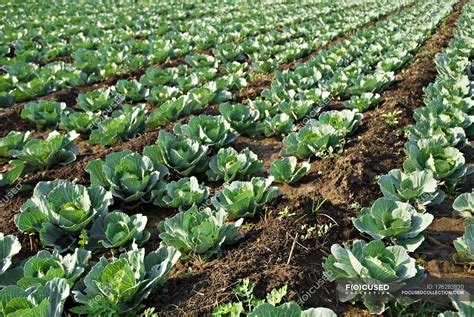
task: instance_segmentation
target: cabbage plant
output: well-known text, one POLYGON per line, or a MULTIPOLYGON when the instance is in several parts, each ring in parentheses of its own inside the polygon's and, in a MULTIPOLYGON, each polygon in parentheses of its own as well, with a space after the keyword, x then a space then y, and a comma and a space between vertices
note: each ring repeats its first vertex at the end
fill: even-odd
POLYGON ((8 286, 0 290, 0 313, 4 316, 38 316, 61 317, 63 312, 64 304, 70 293, 70 287, 66 279, 62 278, 54 278, 43 285, 38 285, 24 289, 15 285, 8 286))
POLYGON ((465 231, 464 235, 454 240, 453 243, 457 253, 455 256, 455 260, 458 262, 470 262, 474 261, 474 218, 470 218, 465 221, 465 231))
POLYGON ((27 142, 30 136, 31 132, 29 131, 23 133, 23 132, 10 131, 5 137, 0 138, 0 156, 5 157, 10 157, 10 151, 13 150, 21 150, 23 147, 27 142))
POLYGON ((455 79, 461 74, 465 73, 468 68, 469 68, 470 64, 469 58, 462 56, 463 54, 456 55, 454 54, 449 54, 449 52, 442 53, 437 53, 434 58, 436 65, 440 77, 447 79, 451 78, 455 79))
POLYGON ((197 205, 206 200, 209 194, 209 188, 206 186, 200 185, 196 177, 192 176, 190 178, 184 177, 176 181, 171 182, 167 184, 159 190, 154 191, 153 196, 153 203, 156 205, 169 208, 178 208, 181 210, 185 210, 194 205, 197 205))
POLYGON ((148 89, 143 85, 139 82, 135 80, 118 80, 115 86, 116 91, 121 94, 125 96, 127 100, 130 100, 136 102, 143 101, 147 97, 148 93, 148 89))
POLYGON ((65 135, 63 135, 56 131, 52 131, 45 140, 41 139, 31 139, 24 145, 22 149, 16 150, 10 150, 10 154, 13 159, 10 162, 14 167, 5 174, 0 174, 0 186, 12 184, 19 178, 29 173, 42 169, 49 169, 56 164, 65 165, 76 160, 77 151, 77 147, 74 141, 79 135, 74 130, 65 135))
POLYGON ((169 174, 168 168, 159 163, 154 164, 152 160, 146 156, 142 156, 129 150, 119 152, 111 153, 106 156, 105 161, 101 160, 94 160, 88 163, 86 170, 90 175, 90 181, 93 186, 102 186, 112 193, 113 196, 128 204, 129 203, 149 202, 153 199, 151 195, 152 190, 157 190, 165 186, 164 178, 169 174))
POLYGON ((213 50, 213 55, 218 59, 223 62, 238 61, 245 61, 245 56, 243 55, 242 48, 243 47, 238 44, 234 43, 227 43, 223 44, 218 44, 213 50))
POLYGON ((214 102, 218 96, 218 89, 215 82, 210 82, 205 85, 191 89, 188 94, 190 102, 189 104, 190 112, 193 113, 200 111, 214 102))
POLYGON ((410 172, 417 170, 431 170, 435 179, 439 181, 444 181, 447 188, 451 190, 459 183, 471 172, 465 164, 465 159, 462 153, 457 149, 453 147, 445 147, 446 140, 441 137, 428 139, 421 139, 416 142, 407 142, 405 146, 405 151, 408 157, 403 164, 405 171, 410 172))
POLYGON ((273 162, 268 171, 269 175, 270 175, 274 178, 274 182, 279 183, 285 183, 290 184, 299 181, 310 169, 310 165, 308 162, 298 163, 296 157, 290 156, 273 162))
POLYGON ((185 65, 181 65, 176 68, 160 68, 156 67, 148 68, 145 74, 140 77, 140 82, 147 87, 152 88, 157 86, 166 85, 170 85, 174 84, 176 79, 181 75, 182 75, 186 72, 187 66, 185 65))
POLYGON ((233 130, 228 122, 221 116, 215 116, 202 115, 191 118, 187 124, 178 124, 174 127, 174 131, 178 136, 186 137, 199 142, 200 144, 209 146, 211 148, 217 150, 233 142, 237 138, 238 134, 233 130))
POLYGON ((282 155, 287 156, 294 156, 301 159, 308 159, 313 156, 324 157, 337 152, 342 145, 341 142, 342 140, 340 132, 330 125, 315 121, 310 121, 306 126, 297 132, 290 133, 283 141, 284 148, 281 152, 282 155))
POLYGON ((180 96, 182 93, 179 89, 175 87, 163 86, 154 86, 150 91, 149 95, 148 95, 146 100, 149 102, 153 105, 160 105, 172 99, 172 98, 176 98, 180 96))
POLYGON ((53 91, 54 89, 52 82, 43 77, 37 77, 28 82, 23 84, 17 85, 16 89, 12 90, 10 93, 11 96, 15 98, 16 101, 21 101, 26 100, 33 99, 37 96, 45 95, 53 91))
POLYGON ((107 117, 100 121, 99 123, 91 133, 89 139, 89 144, 101 144, 107 146, 115 144, 120 140, 126 140, 133 139, 138 134, 144 132, 146 127, 145 118, 147 111, 144 104, 134 106, 128 105, 123 105, 123 110, 118 110, 113 112, 112 117, 107 117))
POLYGON ((444 200, 445 195, 443 191, 438 188, 437 181, 434 179, 432 171, 426 170, 416 170, 412 172, 405 173, 399 169, 393 169, 386 174, 381 176, 378 182, 379 185, 384 197, 398 201, 405 202, 419 206, 438 204, 444 200))
POLYGON ((44 245, 64 248, 68 247, 77 241, 82 230, 88 228, 91 223, 101 215, 107 213, 109 206, 113 203, 112 194, 101 187, 87 187, 64 180, 57 180, 46 182, 39 182, 34 189, 32 197, 23 204, 20 209, 20 213, 15 216, 15 223, 20 231, 25 232, 38 232, 41 241, 44 245))
POLYGON ((180 175, 185 176, 192 174, 196 174, 205 171, 208 167, 208 157, 207 155, 209 150, 208 146, 199 144, 199 143, 189 138, 180 136, 175 136, 172 134, 165 131, 160 131, 157 142, 155 145, 145 147, 143 154, 151 158, 155 166, 162 164, 169 168, 172 171, 180 175))
POLYGON ((386 304, 390 301, 400 299, 397 295, 401 290, 410 288, 413 285, 417 285, 425 275, 423 268, 416 265, 415 259, 410 257, 404 247, 400 246, 392 246, 386 247, 381 240, 377 240, 367 243, 362 240, 355 240, 350 248, 346 243, 342 246, 338 244, 331 245, 331 254, 327 259, 323 265, 326 275, 330 281, 337 281, 341 283, 338 287, 339 291, 339 299, 344 302, 349 301, 354 302, 362 299, 364 305, 372 314, 382 314, 386 309, 386 304), (389 285, 389 292, 371 294, 362 290, 360 293, 355 291, 347 292, 345 285, 351 284, 373 284, 377 285, 382 284, 389 285))
POLYGON ((172 99, 164 103, 159 107, 154 110, 147 118, 146 125, 150 128, 155 128, 169 124, 175 120, 184 116, 190 114, 190 101, 189 97, 185 95, 180 97, 176 99, 172 99))
POLYGON ((247 148, 246 148, 239 153, 234 148, 228 147, 230 148, 221 148, 216 155, 211 158, 209 165, 209 169, 206 173, 210 181, 214 181, 223 180, 227 183, 236 179, 241 180, 246 180, 257 175, 263 171, 263 162, 258 160, 258 156, 247 148))
POLYGON ((91 248, 97 248, 116 249, 123 250, 130 249, 134 246, 141 246, 150 239, 151 233, 145 228, 147 223, 147 217, 141 214, 135 214, 130 216, 120 211, 114 211, 100 216, 93 222, 90 233, 88 244, 91 248))
POLYGON ((71 308, 72 313, 83 315, 109 316, 122 315, 136 315, 142 303, 156 287, 164 284, 171 270, 180 257, 180 253, 172 247, 166 247, 151 252, 145 255, 145 249, 135 249, 122 254, 116 259, 108 260, 102 256, 99 261, 82 280, 83 287, 73 291, 74 300, 81 305, 71 308))
POLYGON ((189 75, 185 76, 181 76, 177 78, 176 83, 177 87, 183 92, 187 92, 191 89, 198 86, 200 83, 200 79, 197 74, 198 73, 192 73, 189 75))
POLYGON ((377 70, 373 73, 367 74, 363 74, 356 78, 357 79, 352 80, 352 84, 348 91, 352 94, 361 95, 364 93, 375 93, 379 92, 383 90, 391 84, 395 79, 394 72, 386 72, 381 70, 377 70))
POLYGON ((392 200, 387 198, 378 198, 370 208, 362 208, 360 213, 357 217, 352 219, 354 225, 359 231, 369 235, 376 240, 387 240, 392 244, 404 246, 410 252, 415 251, 421 244, 424 240, 422 233, 431 223, 434 219, 433 215, 426 213, 418 213, 410 204, 392 200))
POLYGON ((41 250, 35 255, 27 259, 22 266, 23 272, 23 276, 15 283, 20 287, 25 290, 33 286, 42 285, 42 286, 56 278, 62 278, 67 280, 68 285, 72 288, 75 283, 83 274, 86 270, 89 261, 91 257, 91 252, 83 249, 75 249, 74 252, 63 256, 56 250, 51 253, 45 250, 41 250))
POLYGON ((76 103, 75 107, 82 110, 86 112, 90 112, 97 113, 111 108, 114 102, 113 91, 110 87, 105 89, 99 89, 87 92, 88 93, 80 93, 76 99, 76 103))
POLYGON ((227 213, 223 210, 214 211, 209 208, 205 208, 201 210, 196 206, 194 206, 185 211, 181 211, 171 218, 167 218, 159 224, 158 229, 160 233, 161 242, 161 246, 170 246, 174 247, 184 255, 197 254, 204 258, 208 258, 221 252, 221 247, 235 243, 240 238, 238 231, 244 219, 240 219, 233 223, 227 223, 227 213))
POLYGON ((277 103, 273 103, 269 101, 265 100, 260 100, 256 99, 258 100, 248 100, 248 103, 250 108, 259 112, 259 116, 257 120, 261 120, 267 117, 271 117, 275 115, 279 112, 279 104, 277 103))
POLYGON ((464 193, 458 196, 454 201, 452 206, 454 210, 454 213, 453 211, 455 217, 464 217, 469 218, 473 216, 474 212, 474 191, 470 193, 464 193))
POLYGON ((261 95, 265 100, 277 103, 280 103, 287 100, 293 100, 298 93, 295 89, 289 89, 285 87, 286 86, 277 82, 272 84, 271 89, 264 89, 261 93, 261 95))
POLYGON ((260 116, 259 110, 253 108, 242 104, 230 104, 224 103, 219 106, 219 111, 221 115, 231 126, 234 129, 240 133, 252 136, 256 134, 257 121, 260 116))
POLYGON ((74 130, 64 135, 56 131, 52 131, 45 140, 37 139, 31 139, 25 144, 21 150, 11 150, 10 154, 14 159, 13 164, 20 162, 24 163, 28 168, 25 169, 48 169, 57 164, 68 164, 76 159, 77 148, 74 142, 78 135, 74 130))
POLYGON ((369 93, 363 93, 359 96, 360 95, 355 95, 351 97, 351 98, 343 103, 344 107, 351 109, 355 109, 359 111, 359 112, 363 112, 366 111, 377 104, 378 104, 380 97, 380 95, 376 93, 376 94, 368 92, 369 93))
POLYGON ((459 127, 464 129, 468 131, 474 120, 474 119, 461 109, 449 104, 445 104, 437 102, 432 102, 434 103, 430 103, 425 107, 421 107, 416 109, 413 116, 416 121, 431 121, 448 128, 459 127))
POLYGON ((469 94, 470 86, 470 81, 467 75, 463 75, 456 78, 457 79, 452 79, 438 80, 424 88, 424 91, 427 96, 426 99, 428 105, 433 99, 436 100, 440 96, 445 97, 464 97, 469 94))
POLYGON ((311 110, 312 112, 313 105, 313 101, 309 100, 293 100, 291 101, 284 101, 280 103, 278 107, 281 112, 287 114, 291 119, 296 121, 299 120, 303 119, 311 110))
POLYGON ((198 54, 193 54, 191 55, 186 55, 185 60, 185 62, 189 65, 194 68, 213 68, 217 67, 218 62, 215 57, 211 56, 212 55, 198 54))
POLYGON ((88 133, 94 124, 100 120, 100 116, 98 113, 86 112, 72 112, 68 114, 63 116, 62 116, 60 121, 59 128, 68 131, 74 130, 80 133, 88 133))
POLYGON ((38 129, 45 128, 56 128, 60 121, 62 116, 68 111, 65 102, 47 101, 41 101, 39 102, 31 102, 25 105, 21 112, 21 116, 23 119, 27 119, 35 123, 38 129))
POLYGON ((263 121, 258 123, 257 128, 258 131, 268 137, 276 136, 285 135, 289 133, 293 130, 293 126, 294 122, 286 113, 279 113, 272 117, 266 117, 263 121))
MULTIPOLYGON (((363 115, 356 110, 349 110, 335 110, 327 111, 322 113, 319 118, 319 122, 330 125, 336 129, 340 133, 342 137, 351 136, 356 130, 359 126, 363 117, 363 115)), ((317 121, 312 120, 308 122, 309 126, 310 124, 317 121)))
POLYGON ((415 110, 414 117, 417 122, 414 126, 410 126, 410 131, 412 134, 412 139, 427 138, 435 134, 439 134, 443 135, 451 146, 455 146, 462 149, 466 142, 466 135, 471 137, 472 131, 472 124, 474 119, 462 110, 451 105, 437 102, 435 102, 426 107, 419 108, 415 110))
POLYGON ((215 196, 210 199, 216 209, 224 209, 229 215, 229 219, 233 220, 244 217, 252 217, 263 208, 264 205, 268 203, 280 194, 278 188, 271 186, 274 177, 265 178, 259 177, 254 177, 249 182, 235 181, 221 189, 215 196))
POLYGON ((432 120, 422 120, 424 121, 419 121, 414 125, 408 126, 408 130, 410 134, 410 140, 415 142, 420 139, 429 138, 444 138, 445 142, 445 146, 451 146, 461 148, 465 146, 467 140, 465 132, 463 128, 459 127, 449 127, 438 121, 432 120))

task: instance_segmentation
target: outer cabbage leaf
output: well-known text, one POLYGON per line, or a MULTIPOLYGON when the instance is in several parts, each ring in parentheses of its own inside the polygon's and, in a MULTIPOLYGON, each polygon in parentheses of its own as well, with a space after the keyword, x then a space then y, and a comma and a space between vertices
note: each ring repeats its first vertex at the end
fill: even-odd
POLYGON ((469 218, 465 223, 465 231, 464 235, 454 240, 453 244, 457 252, 455 256, 455 262, 472 262, 474 259, 474 218, 469 218))
POLYGON ((454 216, 460 217, 464 217, 469 218, 473 216, 474 212, 474 191, 470 193, 464 193, 458 196, 453 202, 454 216))

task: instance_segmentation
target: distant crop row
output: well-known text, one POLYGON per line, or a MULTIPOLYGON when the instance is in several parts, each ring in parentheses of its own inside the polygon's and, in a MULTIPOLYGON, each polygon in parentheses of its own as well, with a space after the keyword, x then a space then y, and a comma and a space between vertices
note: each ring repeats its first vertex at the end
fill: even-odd
MULTIPOLYGON (((316 47, 322 46, 335 37, 359 26, 377 16, 393 9, 397 3, 389 1, 390 5, 384 4, 382 9, 382 4, 356 5, 342 5, 336 8, 319 4, 313 5, 278 5, 269 10, 230 10, 228 15, 225 8, 216 12, 217 20, 214 15, 206 16, 201 20, 185 23, 180 20, 174 23, 162 22, 163 16, 148 20, 148 15, 136 17, 144 25, 141 30, 149 26, 146 39, 134 39, 121 33, 129 34, 129 25, 132 20, 136 29, 135 17, 126 16, 121 23, 119 15, 110 21, 104 18, 104 28, 110 32, 96 32, 92 29, 82 26, 83 21, 77 21, 78 25, 72 25, 73 34, 64 31, 63 26, 58 26, 56 21, 51 22, 51 28, 57 32, 61 32, 61 37, 44 38, 41 27, 38 36, 42 36, 38 43, 27 35, 20 37, 25 40, 14 42, 15 58, 3 57, 2 63, 6 72, 1 78, 2 88, 0 106, 7 107, 16 101, 27 100, 69 87, 88 85, 105 80, 111 75, 143 68, 191 53, 211 49, 218 60, 224 63, 231 61, 248 62, 254 70, 261 72, 272 71, 281 63, 293 60, 309 53, 316 47), (42 67, 35 64, 46 56, 50 58, 67 55, 72 58, 72 64, 60 60, 49 63, 42 67), (52 43, 41 43, 51 38, 52 43)), ((9 54, 7 50, 1 53, 5 56, 9 54)), ((16 30, 11 30, 12 34, 17 34, 16 30)), ((10 38, 8 32, 5 37, 10 38)), ((54 6, 51 11, 57 10, 54 6)))
MULTIPOLYGON (((432 223, 434 216, 426 211, 444 200, 446 190, 451 193, 474 171, 465 164, 465 158, 460 150, 467 145, 467 137, 472 137, 472 117, 474 106, 471 89, 474 79, 472 75, 472 63, 474 56, 474 28, 471 22, 474 16, 474 2, 470 1, 464 9, 450 47, 435 57, 438 73, 437 81, 425 88, 425 106, 415 110, 414 117, 416 123, 408 127, 409 140, 405 145, 406 158, 403 164, 403 169, 395 169, 380 177, 379 184, 384 197, 379 199, 370 207, 362 208, 358 216, 353 219, 353 224, 361 233, 370 238, 370 243, 360 239, 348 244, 334 244, 331 249, 331 254, 323 265, 331 281, 369 281, 390 286, 390 294, 383 295, 360 292, 345 298, 346 301, 362 301, 371 312, 379 314, 386 310, 386 304, 391 301, 404 300, 400 295, 402 290, 418 286, 426 275, 423 268, 415 263, 415 259, 410 256, 424 241, 423 231, 432 223)), ((474 209, 474 192, 459 195, 453 203, 454 216, 469 218, 466 222, 466 234, 453 242, 458 253, 453 258, 458 262, 472 262, 474 258, 474 224, 472 220, 474 209)), ((467 294, 450 297, 457 312, 445 312, 439 316, 468 316, 472 314, 473 307, 472 295, 467 294)), ((451 4, 446 4, 445 10, 449 10, 451 4)), ((440 11, 440 18, 446 14, 440 11)), ((432 23, 437 24, 437 18, 432 23)))

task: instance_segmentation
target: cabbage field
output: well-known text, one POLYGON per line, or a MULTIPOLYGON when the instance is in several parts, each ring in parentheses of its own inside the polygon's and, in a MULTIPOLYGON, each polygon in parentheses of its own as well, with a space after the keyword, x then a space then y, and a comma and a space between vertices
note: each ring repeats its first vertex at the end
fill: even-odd
POLYGON ((356 316, 474 316, 474 0, 425 0, 191 1, 1 1, 0 53, 0 317, 118 316, 315 317, 356 316))

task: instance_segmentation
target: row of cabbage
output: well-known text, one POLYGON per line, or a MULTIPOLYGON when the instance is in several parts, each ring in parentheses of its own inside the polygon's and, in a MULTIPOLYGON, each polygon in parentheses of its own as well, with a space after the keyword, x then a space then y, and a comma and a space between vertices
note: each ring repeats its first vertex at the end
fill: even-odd
MULTIPOLYGON (((111 145, 121 140, 132 139, 148 127, 153 128, 167 124, 183 116, 193 113, 199 112, 210 104, 219 103, 232 98, 232 92, 241 89, 247 82, 246 62, 230 61, 223 63, 218 59, 208 55, 197 54, 185 56, 185 65, 166 68, 151 68, 138 80, 120 80, 115 87, 92 91, 78 96, 75 111, 66 107, 64 103, 52 101, 32 102, 26 105, 21 116, 35 122, 38 128, 60 128, 70 132, 66 135, 59 135, 54 131, 46 140, 40 139, 28 140, 30 133, 22 133, 12 132, 0 141, 0 148, 3 156, 15 158, 10 162, 14 167, 0 178, 0 184, 11 184, 23 175, 42 169, 49 168, 55 164, 66 164, 76 159, 77 149, 73 142, 78 136, 76 131, 90 135, 90 143, 95 144, 111 145), (145 105, 121 105, 125 100, 128 104, 146 101, 157 108, 149 116, 145 105)), ((265 118, 259 126, 257 132, 270 136, 281 133, 281 124, 277 118, 265 118)), ((237 114, 234 106, 221 105, 222 113, 229 121, 247 119, 238 117, 243 105, 237 105, 237 114)), ((369 15, 361 14, 363 18, 355 24, 361 25, 369 19, 373 19, 389 9, 379 5, 378 11, 374 11, 374 5, 369 5, 362 10, 371 10, 369 15)), ((253 105, 260 110, 259 119, 264 119, 268 113, 265 102, 256 101, 253 105)), ((349 30, 355 26, 350 21, 340 27, 336 34, 349 30)), ((282 124, 287 127, 293 127, 290 120, 282 124)), ((289 105, 287 112, 292 113, 294 106, 289 105)), ((360 8, 356 7, 349 9, 359 12, 360 8)), ((319 39, 324 40, 324 35, 319 39)))
MULTIPOLYGON (((97 39, 69 53, 73 61, 72 65, 61 61, 51 63, 41 68, 31 62, 12 59, 4 60, 6 73, 2 78, 2 103, 7 106, 17 100, 26 100, 71 86, 86 85, 103 80, 116 73, 125 72, 159 63, 171 58, 182 56, 193 51, 213 48, 215 56, 223 61, 248 59, 257 70, 270 71, 280 63, 297 58, 310 52, 313 47, 322 45, 346 30, 337 32, 327 25, 333 25, 337 31, 340 24, 351 23, 352 28, 359 26, 361 20, 370 21, 372 15, 381 9, 383 5, 355 6, 342 5, 338 7, 330 7, 325 2, 321 4, 305 5, 280 5, 273 8, 277 14, 269 14, 264 10, 245 10, 246 14, 236 13, 241 10, 234 10, 230 17, 226 14, 218 15, 222 21, 217 23, 214 16, 206 18, 201 26, 198 22, 189 22, 189 31, 185 27, 176 34, 172 32, 159 33, 146 39, 136 39, 120 42, 103 41, 106 34, 85 36, 97 39), (347 7, 355 12, 351 18, 342 14, 347 7), (284 19, 276 19, 284 15, 284 19)), ((399 6, 399 2, 391 1, 391 5, 384 5, 384 9, 389 10, 399 6)), ((179 21, 179 29, 183 24, 179 21)))
MULTIPOLYGON (((252 217, 262 210, 266 204, 279 195, 279 189, 271 185, 275 178, 284 181, 288 166, 272 166, 269 177, 256 176, 263 174, 263 164, 248 148, 238 152, 229 146, 238 135, 221 116, 201 116, 190 119, 189 124, 176 124, 173 133, 160 131, 156 145, 145 147, 143 154, 126 151, 108 154, 105 160, 91 161, 86 168, 90 176, 91 187, 60 180, 38 183, 31 198, 22 206, 14 221, 20 231, 38 234, 42 245, 54 248, 54 252, 42 251, 21 263, 12 264, 11 259, 19 250, 18 241, 10 235, 4 238, 5 259, 0 282, 4 288, 0 291, 4 312, 43 312, 44 316, 59 316, 70 293, 79 306, 72 308, 71 312, 93 315, 136 313, 142 301, 158 286, 162 285, 176 261, 198 255, 204 259, 220 254, 222 246, 236 243, 241 237, 239 230, 245 217, 252 217), (141 247, 150 237, 146 216, 139 214, 128 215, 123 210, 134 209, 139 204, 153 204, 161 208, 179 209, 177 214, 161 222, 158 227, 161 243, 159 249, 146 255, 141 247), (225 181, 225 185, 211 197, 209 188, 199 182, 196 176, 202 177, 206 175, 210 181, 225 181), (107 259, 103 256, 97 264, 90 261, 92 253, 102 254, 107 249, 122 253, 116 258, 107 259), (19 308, 12 303, 22 301, 23 305, 19 308), (123 209, 111 210, 113 206, 123 209)), ((325 313, 329 316, 335 316, 330 310, 312 309, 307 314, 325 313)), ((273 309, 299 309, 293 303, 273 309)))
MULTIPOLYGON (((460 182, 468 175, 473 173, 472 169, 464 168, 465 158, 460 150, 463 149, 467 152, 472 152, 474 132, 474 41, 474 27, 471 22, 474 17, 474 4, 472 0, 466 7, 460 20, 459 25, 455 33, 455 37, 450 46, 444 53, 437 55, 435 60, 439 74, 435 83, 426 88, 426 106, 415 113, 416 124, 410 130, 414 142, 422 138, 420 132, 433 139, 432 148, 444 148, 444 153, 439 150, 430 152, 440 153, 439 162, 450 162, 450 167, 438 165, 433 171, 434 175, 443 176, 447 179, 446 184, 450 185, 456 177, 460 182)), ((458 217, 469 218, 465 222, 465 234, 453 242, 457 253, 454 259, 458 262, 469 263, 474 261, 474 223, 472 219, 474 212, 474 192, 459 195, 453 203, 453 216, 458 217)))
POLYGON ((433 1, 419 3, 387 20, 363 31, 358 32, 357 35, 325 51, 306 63, 297 65, 295 71, 279 73, 270 90, 262 91, 263 100, 260 104, 268 105, 263 109, 273 117, 264 119, 271 122, 275 133, 289 134, 283 141, 284 149, 281 154, 295 156, 302 159, 307 159, 313 156, 320 157, 339 151, 345 140, 344 136, 349 135, 357 128, 362 114, 357 111, 364 111, 377 104, 381 95, 377 93, 382 91, 395 80, 394 72, 401 69, 410 60, 439 22, 451 9, 453 1, 444 3, 443 7, 433 6, 433 1), (345 100, 342 104, 347 110, 323 112, 316 120, 322 107, 329 105, 336 99, 345 100), (306 125, 297 132, 291 132, 294 128, 293 122, 301 121, 306 125), (431 16, 429 23, 423 20, 425 16, 431 16), (280 107, 273 107, 276 103, 280 107))
MULTIPOLYGON (((390 286, 390 294, 373 294, 366 292, 354 292, 342 300, 352 302, 361 301, 373 313, 383 313, 389 301, 403 300, 400 291, 419 286, 426 275, 423 267, 419 266, 411 255, 424 241, 423 231, 432 223, 434 216, 426 211, 444 200, 445 191, 453 193, 473 171, 465 163, 465 159, 460 149, 470 150, 466 145, 467 139, 472 137, 473 111, 474 107, 472 85, 472 65, 474 54, 474 29, 471 22, 474 14, 474 2, 472 1, 465 6, 456 31, 449 48, 442 53, 436 55, 435 59, 439 75, 434 83, 425 88, 425 106, 415 110, 414 114, 415 124, 408 127, 409 140, 405 145, 406 159, 403 164, 403 169, 395 169, 380 177, 379 184, 384 197, 377 199, 371 207, 363 208, 353 220, 354 226, 365 236, 370 237, 371 241, 356 240, 349 244, 334 244, 331 249, 331 254, 323 265, 329 280, 343 283, 348 281, 377 284, 385 284, 390 286)), ((474 226, 472 220, 474 209, 474 193, 464 193, 456 198, 453 205, 454 216, 470 218, 466 221, 466 234, 453 242, 457 251, 456 261, 474 261, 474 226)), ((462 296, 452 298, 457 312, 445 312, 439 316, 471 316, 474 304, 469 294, 462 296)))

